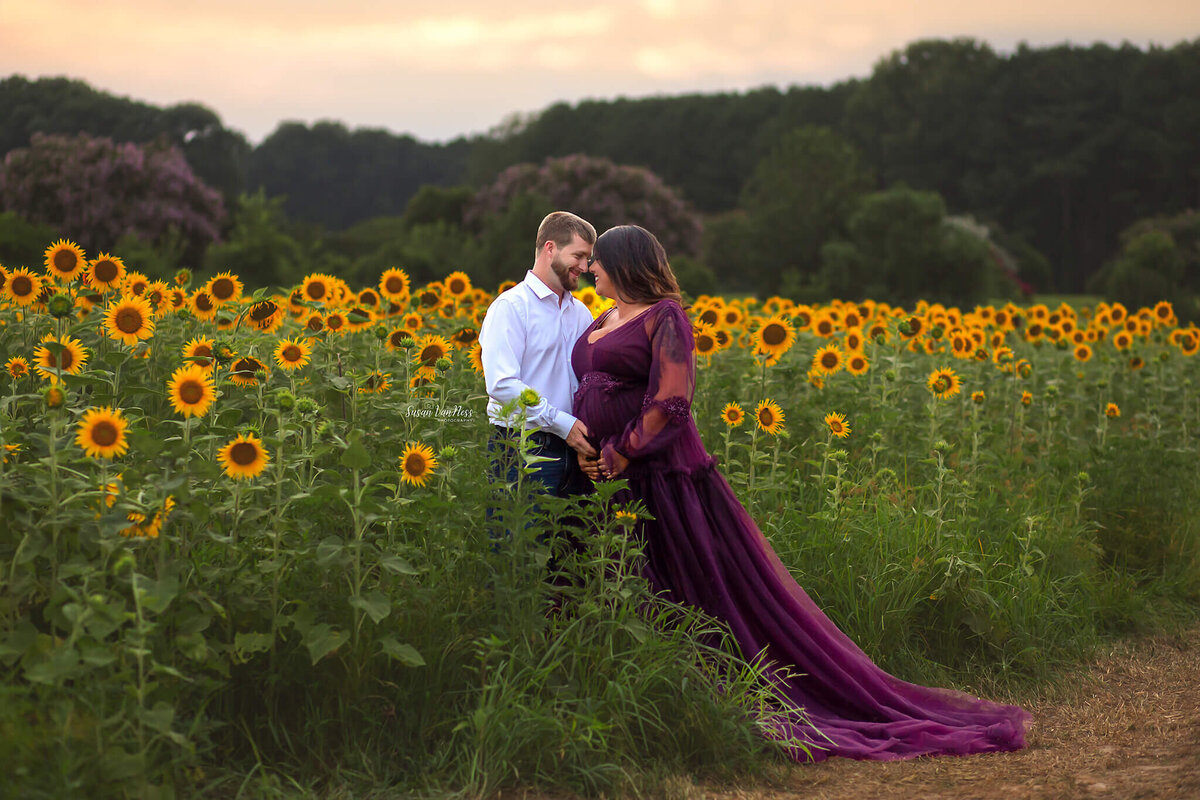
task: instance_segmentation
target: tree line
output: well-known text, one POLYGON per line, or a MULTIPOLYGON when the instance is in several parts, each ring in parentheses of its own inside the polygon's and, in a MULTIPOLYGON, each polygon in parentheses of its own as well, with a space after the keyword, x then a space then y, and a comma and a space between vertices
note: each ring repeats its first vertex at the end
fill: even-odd
POLYGON ((0 82, 0 153, 29 148, 34 133, 103 136, 118 142, 159 142, 179 149, 198 177, 225 197, 227 235, 261 190, 256 225, 271 218, 305 249, 338 243, 349 268, 369 255, 456 259, 482 273, 509 268, 494 261, 520 224, 550 202, 544 178, 529 177, 571 155, 641 171, 632 191, 606 166, 600 170, 626 206, 642 190, 658 205, 650 218, 675 220, 679 231, 695 229, 680 203, 699 217, 704 233, 685 254, 698 284, 829 294, 869 285, 903 296, 958 280, 957 295, 997 291, 996 266, 1009 273, 1010 287, 1073 292, 1138 286, 1137 272, 1149 270, 1170 285, 1197 287, 1195 237, 1188 212, 1200 202, 1200 39, 1164 47, 1020 47, 1006 56, 973 39, 917 41, 879 61, 870 76, 821 87, 764 88, 746 92, 555 104, 528 118, 514 118, 486 135, 439 144, 334 122, 283 123, 256 148, 198 103, 160 108, 96 91, 78 80, 11 77, 0 82), (521 195, 505 194, 518 164, 532 182, 521 195), (955 263, 990 273, 986 280, 960 276, 955 263), (473 240, 468 252, 453 243, 461 235, 473 240), (911 275, 922 261, 929 276, 911 275), (907 234, 891 231, 903 219, 907 234))

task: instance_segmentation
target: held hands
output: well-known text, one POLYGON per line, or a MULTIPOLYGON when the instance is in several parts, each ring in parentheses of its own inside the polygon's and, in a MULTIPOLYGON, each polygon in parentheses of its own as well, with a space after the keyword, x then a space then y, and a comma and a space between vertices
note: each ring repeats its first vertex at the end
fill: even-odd
POLYGON ((614 449, 609 448, 609 458, 613 467, 608 467, 604 458, 600 456, 588 457, 581 453, 577 456, 579 465, 584 474, 593 481, 613 479, 621 476, 630 461, 614 449))

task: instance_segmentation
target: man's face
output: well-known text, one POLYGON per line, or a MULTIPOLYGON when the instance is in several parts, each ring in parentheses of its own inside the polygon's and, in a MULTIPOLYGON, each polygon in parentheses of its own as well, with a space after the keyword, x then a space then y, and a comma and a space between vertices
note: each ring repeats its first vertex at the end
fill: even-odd
POLYGON ((592 246, 576 234, 569 244, 561 248, 557 247, 551 262, 551 266, 562 287, 569 292, 577 289, 579 275, 587 270, 587 261, 592 251, 592 246))

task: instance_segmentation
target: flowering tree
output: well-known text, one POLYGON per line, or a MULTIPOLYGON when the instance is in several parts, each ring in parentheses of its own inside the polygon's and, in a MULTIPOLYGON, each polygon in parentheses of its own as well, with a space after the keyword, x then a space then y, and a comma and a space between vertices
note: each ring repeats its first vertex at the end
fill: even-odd
POLYGON ((29 147, 9 151, 0 170, 0 211, 11 211, 30 221, 54 226, 61 235, 74 239, 91 251, 111 250, 123 235, 131 234, 147 241, 158 242, 174 229, 197 252, 219 237, 219 227, 225 213, 220 194, 195 176, 179 149, 162 141, 147 144, 119 143, 81 133, 75 137, 34 133, 29 147))
POLYGON ((683 253, 695 255, 699 251, 702 228, 700 218, 676 191, 647 169, 617 164, 607 159, 578 155, 547 159, 542 165, 518 164, 503 170, 491 185, 481 189, 467 205, 464 212, 464 222, 476 231, 483 228, 489 215, 502 215, 518 195, 538 195, 549 199, 554 208, 572 211, 592 223, 600 234, 613 225, 638 224, 657 235, 669 255, 683 253))

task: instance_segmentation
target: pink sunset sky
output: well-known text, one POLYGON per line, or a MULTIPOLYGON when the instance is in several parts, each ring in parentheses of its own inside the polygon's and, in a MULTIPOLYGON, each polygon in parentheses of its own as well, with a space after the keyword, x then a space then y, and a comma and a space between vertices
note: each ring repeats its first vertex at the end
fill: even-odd
POLYGON ((827 85, 848 77, 865 77, 881 57, 919 38, 973 37, 1006 54, 1022 41, 1037 47, 1058 43, 1166 46, 1200 37, 1200 1, 1146 0, 1119 4, 1077 0, 998 0, 987 2, 845 0, 840 3, 775 0, 636 0, 552 2, 385 2, 381 0, 211 0, 204 2, 133 0, 0 0, 0 76, 69 76, 109 92, 163 106, 193 100, 214 109, 228 126, 259 142, 282 121, 340 120, 351 127, 379 127, 434 142, 486 131, 515 113, 533 113, 556 101, 741 90, 762 86, 827 85))

